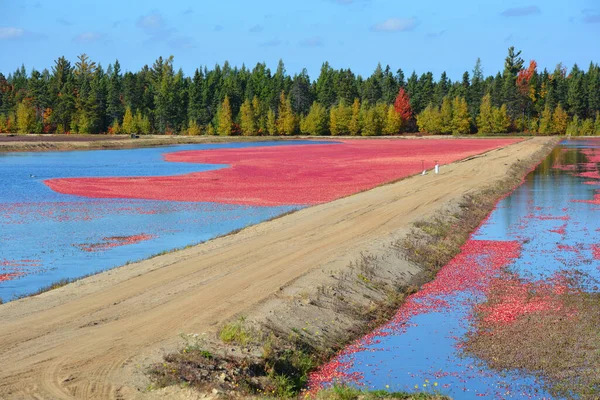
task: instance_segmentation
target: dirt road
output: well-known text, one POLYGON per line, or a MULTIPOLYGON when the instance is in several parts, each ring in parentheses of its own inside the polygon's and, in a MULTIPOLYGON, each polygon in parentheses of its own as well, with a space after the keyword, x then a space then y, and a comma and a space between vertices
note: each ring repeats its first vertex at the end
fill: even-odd
POLYGON ((366 244, 408 227, 414 221, 437 210, 447 202, 503 175, 508 165, 530 156, 551 138, 536 138, 444 167, 440 175, 418 176, 329 203, 305 209, 288 216, 248 228, 237 234, 222 238, 188 249, 110 271, 35 297, 0 305, 0 399, 40 398, 47 399, 80 398, 131 398, 141 396, 143 368, 150 361, 158 360, 162 351, 175 345, 181 332, 214 332, 222 322, 256 305, 307 272, 326 264, 346 263, 349 256, 358 254, 366 244))

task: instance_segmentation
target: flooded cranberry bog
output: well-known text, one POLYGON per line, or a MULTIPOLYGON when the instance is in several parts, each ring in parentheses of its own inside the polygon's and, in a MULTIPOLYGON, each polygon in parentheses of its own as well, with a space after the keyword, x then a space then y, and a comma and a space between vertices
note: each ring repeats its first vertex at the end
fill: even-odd
POLYGON ((0 298, 6 301, 33 293, 57 281, 74 279, 189 245, 199 243, 307 206, 330 201, 420 172, 424 164, 431 169, 435 162, 445 164, 514 143, 520 139, 430 140, 408 140, 346 140, 331 142, 298 141, 174 146, 160 148, 0 154, 0 298))
POLYGON ((459 399, 492 398, 600 398, 600 387, 598 350, 600 338, 597 331, 600 270, 600 139, 563 141, 524 181, 514 192, 500 201, 484 223, 473 233, 459 255, 442 268, 435 279, 409 298, 390 322, 350 345, 328 364, 312 374, 309 390, 313 392, 333 384, 347 384, 369 389, 443 394, 459 399))

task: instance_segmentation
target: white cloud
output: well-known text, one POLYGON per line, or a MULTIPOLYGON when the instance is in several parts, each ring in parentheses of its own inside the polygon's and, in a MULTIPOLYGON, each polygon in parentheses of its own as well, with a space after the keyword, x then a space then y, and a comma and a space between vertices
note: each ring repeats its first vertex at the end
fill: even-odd
POLYGON ((85 32, 78 35, 73 38, 73 41, 83 43, 88 43, 95 42, 101 39, 103 36, 102 34, 94 32, 85 32))
POLYGON ((418 24, 417 20, 413 17, 414 18, 391 18, 384 21, 380 23, 373 25, 371 29, 378 32, 402 32, 411 31, 415 29, 418 24))
POLYGON ((25 36, 25 30, 21 28, 9 27, 0 27, 0 39, 12 39, 21 38, 25 36))
POLYGON ((16 40, 37 39, 41 39, 46 37, 46 35, 41 34, 29 31, 22 28, 12 27, 0 27, 0 40, 16 40))

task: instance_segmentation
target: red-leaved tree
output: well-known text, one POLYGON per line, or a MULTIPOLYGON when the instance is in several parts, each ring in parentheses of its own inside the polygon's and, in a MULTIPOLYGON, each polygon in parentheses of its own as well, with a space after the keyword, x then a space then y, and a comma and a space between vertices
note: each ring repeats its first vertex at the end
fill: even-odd
POLYGON ((408 95, 403 88, 400 88, 394 104, 394 107, 397 113, 399 113, 402 119, 403 124, 410 120, 412 116, 412 109, 410 104, 410 100, 408 95))
POLYGON ((517 86, 519 90, 523 96, 529 96, 530 94, 529 82, 535 73, 536 72, 537 64, 535 60, 531 60, 528 69, 523 69, 518 72, 517 81, 517 86))

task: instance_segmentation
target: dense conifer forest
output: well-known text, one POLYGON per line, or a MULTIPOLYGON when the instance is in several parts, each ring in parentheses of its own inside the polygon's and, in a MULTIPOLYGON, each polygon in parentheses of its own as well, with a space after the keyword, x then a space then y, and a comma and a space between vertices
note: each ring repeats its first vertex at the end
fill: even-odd
POLYGON ((485 77, 479 59, 471 72, 465 72, 460 80, 452 81, 444 72, 437 78, 430 72, 405 74, 404 70, 378 65, 370 77, 358 76, 349 69, 335 69, 325 62, 316 80, 311 79, 306 70, 292 76, 287 73, 281 60, 274 73, 262 62, 252 68, 232 66, 226 62, 213 68, 198 68, 192 76, 185 76, 181 69, 175 70, 173 57, 159 59, 136 72, 122 71, 118 60, 104 68, 82 53, 74 64, 63 57, 57 58, 50 70, 28 72, 24 66, 6 76, 0 73, 0 132, 27 133, 150 134, 287 135, 301 134, 322 135, 389 135, 416 131, 434 134, 484 134, 518 132, 546 134, 600 135, 600 67, 592 62, 585 70, 576 65, 569 69, 559 63, 553 71, 539 71, 535 60, 525 64, 520 52, 511 47, 505 60, 503 71, 485 77))

